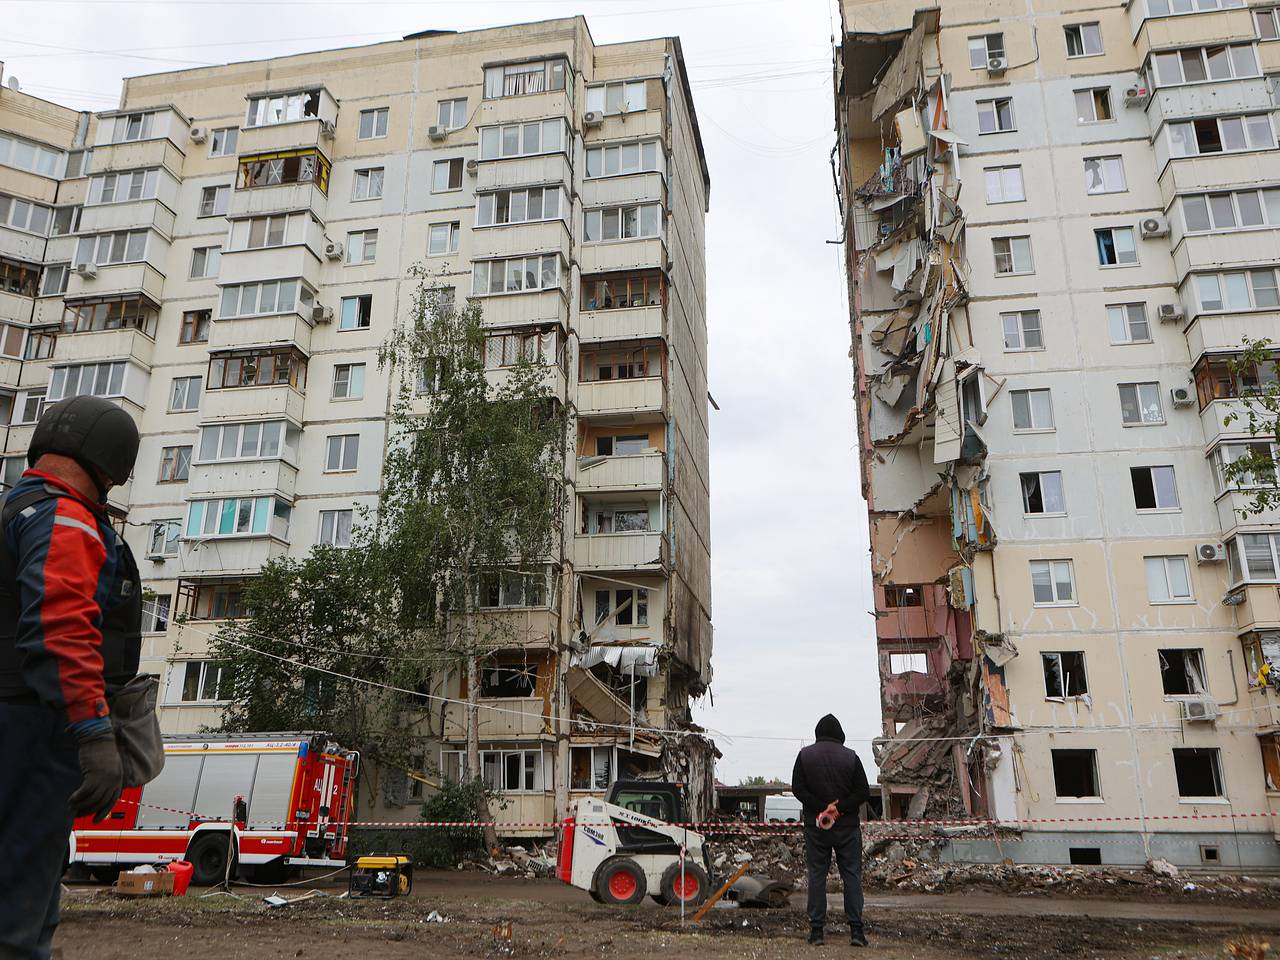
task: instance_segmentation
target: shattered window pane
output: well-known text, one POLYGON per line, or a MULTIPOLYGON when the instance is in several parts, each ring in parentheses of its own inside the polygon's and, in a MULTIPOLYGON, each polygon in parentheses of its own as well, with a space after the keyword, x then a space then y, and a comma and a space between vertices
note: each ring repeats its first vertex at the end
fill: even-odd
POLYGON ((1068 799, 1097 798, 1101 795, 1097 772, 1096 751, 1089 749, 1051 749, 1056 796, 1068 799))

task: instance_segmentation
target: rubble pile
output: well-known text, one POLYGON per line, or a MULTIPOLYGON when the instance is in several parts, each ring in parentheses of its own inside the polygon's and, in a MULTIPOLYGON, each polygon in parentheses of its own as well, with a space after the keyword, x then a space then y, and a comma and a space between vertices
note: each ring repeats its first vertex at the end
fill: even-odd
POLYGON ((800 831, 747 832, 710 835, 712 869, 717 878, 730 876, 742 863, 749 862, 748 874, 766 876, 775 880, 792 882, 797 887, 804 887, 805 867, 803 839, 800 831))
POLYGON ((556 864, 555 844, 551 843, 541 848, 535 847, 532 852, 523 846, 515 845, 501 848, 494 857, 465 859, 456 866, 458 870, 480 871, 499 876, 529 879, 554 876, 556 864))

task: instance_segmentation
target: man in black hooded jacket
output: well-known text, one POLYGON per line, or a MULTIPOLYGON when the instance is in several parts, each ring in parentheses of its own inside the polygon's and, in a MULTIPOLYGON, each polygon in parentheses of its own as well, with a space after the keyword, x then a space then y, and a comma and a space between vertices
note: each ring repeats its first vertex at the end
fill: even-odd
POLYGON ((868 783, 858 754, 844 746, 845 735, 837 718, 828 713, 817 724, 815 730, 816 742, 802 749, 797 756, 792 777, 792 792, 803 804, 805 847, 808 881, 808 911, 811 929, 809 943, 817 945, 823 944, 827 905, 826 882, 833 852, 842 881, 844 907, 850 926, 851 943, 855 946, 867 946, 862 926, 863 896, 861 886, 862 849, 858 810, 869 797, 868 783), (832 819, 826 829, 818 824, 832 819))

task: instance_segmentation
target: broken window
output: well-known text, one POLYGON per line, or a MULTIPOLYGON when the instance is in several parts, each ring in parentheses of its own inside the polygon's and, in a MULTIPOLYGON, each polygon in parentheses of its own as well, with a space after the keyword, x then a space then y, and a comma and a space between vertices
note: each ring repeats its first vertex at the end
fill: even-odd
POLYGON ((578 790, 605 791, 613 780, 614 752, 611 746, 588 747, 573 746, 570 750, 570 789, 578 790))
POLYGON ((1113 119, 1109 88, 1096 88, 1074 92, 1078 124, 1108 121, 1113 119))
POLYGON ((1258 736, 1262 755, 1266 790, 1273 792, 1280 790, 1280 734, 1271 733, 1258 736))
POLYGON ((1124 266, 1138 264, 1133 228, 1129 227, 1095 229, 1095 236, 1099 266, 1124 266))
POLYGON ((614 614, 614 623, 621 626, 648 625, 648 591, 644 589, 624 589, 610 590, 595 590, 595 612, 597 625, 614 614))
POLYGON ((1122 422, 1127 426, 1138 425, 1161 424, 1165 423, 1159 382, 1143 382, 1141 383, 1122 383, 1118 385, 1122 411, 1122 422))
POLYGON ((1033 591, 1033 603, 1038 606, 1063 605, 1075 605, 1073 565, 1071 560, 1042 560, 1030 562, 1033 591))
POLYGON ((189 478, 189 471, 192 454, 192 445, 166 447, 162 448, 162 455, 158 482, 164 483, 173 482, 186 482, 189 478))
POLYGON ((1101 795, 1096 759, 1096 751, 1092 749, 1051 749, 1056 796, 1061 799, 1100 799, 1101 795))
POLYGON ((997 237, 992 239, 995 262, 995 274, 1002 275, 1028 274, 1034 272, 1030 236, 1016 236, 1014 237, 997 237))
POLYGON ((1132 486, 1134 494, 1135 506, 1136 510, 1175 510, 1180 508, 1173 466, 1144 466, 1130 468, 1132 486))
POLYGON ((583 310, 600 310, 647 306, 659 306, 664 302, 665 288, 665 277, 659 272, 623 273, 583 278, 581 303, 583 310))
POLYGON ((1012 98, 998 98, 989 100, 984 100, 976 102, 980 134, 987 134, 1013 131, 1015 122, 1012 98))
POLYGON ((1084 653, 1079 651, 1042 652, 1042 660, 1047 698, 1062 699, 1087 695, 1088 691, 1084 653))
POLYGON ((892 585, 884 587, 885 597, 885 606, 891 608, 916 607, 922 606, 923 598, 923 587, 918 585, 892 585))
POLYGON ((1084 162, 1086 182, 1086 189, 1089 194, 1100 194, 1125 191, 1127 187, 1122 158, 1118 156, 1086 158, 1084 162))
POLYGON ((1189 602, 1193 599, 1189 573, 1189 565, 1186 556, 1169 556, 1165 557, 1148 557, 1144 558, 1150 603, 1160 603, 1189 602))
POLYGON ((1166 696, 1205 696, 1207 692, 1203 654, 1203 649, 1162 649, 1157 652, 1162 681, 1163 691, 1166 696))
POLYGON ((515 698, 534 697, 536 692, 537 666, 532 664, 507 666, 483 666, 480 671, 479 696, 489 698, 515 698))
POLYGON ((890 668, 890 673, 896 675, 912 672, 925 674, 929 673, 927 653, 919 652, 911 653, 893 653, 889 654, 890 668))
POLYGON ((1019 474, 1025 515, 1061 515, 1066 513, 1061 471, 1043 471, 1019 474))
POLYGON ((1040 312, 1036 310, 1026 310, 1001 314, 1004 336, 1004 347, 1007 352, 1042 350, 1044 346, 1040 312))
POLYGON ((264 126, 318 117, 320 104, 320 91, 316 89, 288 94, 279 94, 250 98, 246 122, 246 127, 264 126))
POLYGON ((1215 748, 1173 748, 1174 763, 1179 796, 1183 798, 1222 797, 1224 793, 1220 764, 1219 750, 1215 748))
POLYGON ((1099 22, 1069 25, 1064 27, 1067 52, 1068 57, 1082 57, 1099 55, 1103 53, 1103 47, 1099 22))
POLYGON ((1145 311, 1145 303, 1130 303, 1128 304, 1113 304, 1106 307, 1111 340, 1114 345, 1143 342, 1151 342, 1150 326, 1145 311))
POLYGON ((1184 157, 1213 153, 1263 149, 1273 149, 1276 145, 1273 129, 1268 114, 1197 119, 1193 121, 1166 124, 1173 157, 1184 157))
POLYGON ((383 196, 385 173, 385 167, 373 167, 365 169, 356 170, 354 175, 352 201, 358 201, 378 199, 383 196))
POLYGON ((1050 389, 1032 389, 1030 390, 1014 390, 1010 392, 1014 431, 1052 431, 1055 427, 1050 389))

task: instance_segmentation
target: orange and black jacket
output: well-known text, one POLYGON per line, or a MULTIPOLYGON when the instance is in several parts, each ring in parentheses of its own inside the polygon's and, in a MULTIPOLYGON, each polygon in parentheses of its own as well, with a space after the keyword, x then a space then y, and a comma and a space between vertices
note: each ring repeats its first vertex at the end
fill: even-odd
POLYGON ((37 470, 28 470, 0 504, 0 701, 40 704, 63 711, 72 726, 108 716, 107 697, 135 675, 139 661, 142 596, 137 568, 126 542, 113 530, 104 511, 57 478, 37 470))

